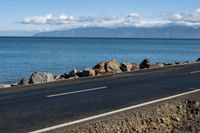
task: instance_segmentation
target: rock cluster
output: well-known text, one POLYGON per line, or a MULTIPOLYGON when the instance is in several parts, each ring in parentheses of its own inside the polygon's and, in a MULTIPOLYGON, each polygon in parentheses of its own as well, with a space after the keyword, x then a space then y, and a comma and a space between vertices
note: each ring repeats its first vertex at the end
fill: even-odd
POLYGON ((43 83, 50 82, 54 81, 54 78, 52 74, 50 73, 36 72, 35 72, 29 77, 31 78, 26 78, 28 77, 23 78, 19 81, 18 85, 22 85, 35 84, 39 84, 43 83))
MULTIPOLYGON (((50 73, 38 72, 34 72, 28 79, 27 77, 22 79, 16 84, 10 85, 0 84, 0 88, 4 88, 19 85, 40 84, 43 83, 50 82, 58 80, 69 79, 74 79, 82 77, 97 76, 101 76, 99 75, 118 73, 136 71, 142 69, 151 69, 158 68, 171 65, 181 64, 185 64, 190 63, 189 61, 181 62, 175 62, 174 64, 158 63, 154 64, 148 59, 144 59, 140 64, 130 63, 119 63, 115 60, 111 60, 109 61, 99 63, 92 68, 88 68, 81 71, 74 69, 68 73, 66 73, 62 75, 58 75, 54 76, 50 73)), ((200 57, 197 61, 198 62, 200 61, 200 57)))
POLYGON ((119 63, 115 60, 110 60, 112 61, 103 62, 96 65, 95 65, 93 69, 94 69, 97 75, 103 74, 106 73, 119 73, 123 71, 120 69, 120 67, 119 63))

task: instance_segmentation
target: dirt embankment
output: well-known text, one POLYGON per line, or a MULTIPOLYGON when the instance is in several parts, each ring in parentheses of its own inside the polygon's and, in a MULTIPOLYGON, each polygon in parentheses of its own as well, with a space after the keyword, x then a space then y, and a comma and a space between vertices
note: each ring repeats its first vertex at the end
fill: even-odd
POLYGON ((157 105, 152 105, 135 110, 132 110, 104 118, 98 120, 94 120, 83 124, 76 125, 72 127, 67 127, 63 129, 59 129, 59 131, 54 131, 52 132, 67 133, 141 133, 145 132, 156 133, 167 133, 171 132, 176 133, 200 133, 200 94, 194 98, 190 99, 185 98, 183 99, 176 99, 156 104, 157 105))

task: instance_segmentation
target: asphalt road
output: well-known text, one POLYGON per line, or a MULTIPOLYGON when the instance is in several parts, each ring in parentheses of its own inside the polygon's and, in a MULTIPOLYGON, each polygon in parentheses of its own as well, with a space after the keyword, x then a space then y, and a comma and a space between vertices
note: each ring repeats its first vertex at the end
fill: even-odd
POLYGON ((16 87, 9 89, 0 90, 0 133, 18 133, 28 132, 52 126, 68 122, 111 111, 161 98, 193 90, 200 88, 200 63, 196 63, 194 64, 171 67, 127 73, 91 78, 86 78, 78 80, 66 81, 61 81, 52 83, 22 87, 16 87))

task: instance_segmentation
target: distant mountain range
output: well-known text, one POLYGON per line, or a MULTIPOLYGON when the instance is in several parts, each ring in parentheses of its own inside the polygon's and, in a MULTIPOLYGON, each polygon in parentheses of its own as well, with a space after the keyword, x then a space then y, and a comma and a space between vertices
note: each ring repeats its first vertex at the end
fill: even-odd
POLYGON ((15 36, 21 37, 19 36, 23 37, 26 36, 27 37, 32 36, 37 33, 39 32, 36 30, 31 31, 19 30, 13 31, 15 30, 11 31, 13 30, 9 31, 0 31, 0 38, 2 36, 6 37, 4 36, 14 36, 17 37, 15 36))
POLYGON ((200 27, 180 26, 167 26, 163 27, 153 27, 149 28, 133 27, 126 27, 110 28, 94 27, 80 28, 67 30, 63 30, 47 32, 43 32, 35 34, 34 36, 41 37, 109 37, 128 38, 200 38, 200 27))

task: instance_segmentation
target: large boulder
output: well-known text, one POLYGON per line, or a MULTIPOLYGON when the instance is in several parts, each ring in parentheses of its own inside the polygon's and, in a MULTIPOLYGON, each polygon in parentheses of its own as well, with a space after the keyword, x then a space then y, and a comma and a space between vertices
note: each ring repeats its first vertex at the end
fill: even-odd
POLYGON ((138 64, 134 64, 133 62, 133 64, 129 63, 121 63, 121 70, 124 72, 134 71, 139 69, 139 65, 138 64))
POLYGON ((122 72, 121 67, 120 69, 120 65, 116 60, 113 60, 109 61, 100 63, 95 66, 94 66, 93 70, 94 69, 96 73, 96 75, 100 75, 106 73, 118 73, 122 72))
POLYGON ((8 88, 12 86, 9 84, 0 84, 0 89, 3 88, 8 88))
POLYGON ((200 58, 199 59, 198 57, 197 62, 200 62, 200 58))
POLYGON ((30 81, 30 79, 26 77, 24 78, 23 78, 19 81, 18 85, 28 85, 30 81))
POLYGON ((78 71, 75 69, 74 69, 68 73, 68 77, 73 77, 77 75, 78 71))
POLYGON ((30 83, 33 84, 37 84, 49 82, 54 81, 54 78, 52 74, 50 73, 36 72, 35 72, 31 75, 30 80, 29 84, 30 83))
POLYGON ((122 72, 120 68, 120 65, 119 64, 116 60, 112 60, 105 63, 105 68, 107 73, 118 73, 122 72))
POLYGON ((149 59, 145 59, 141 62, 140 67, 140 69, 150 68, 152 64, 151 63, 149 59))
POLYGON ((124 72, 128 72, 132 71, 133 64, 127 63, 121 63, 121 70, 124 72))
POLYGON ((106 73, 105 64, 105 62, 101 62, 103 63, 100 63, 94 66, 93 68, 96 72, 97 76, 98 75, 105 73, 106 73))
POLYGON ((81 72, 80 71, 78 75, 80 76, 78 77, 86 77, 91 76, 95 76, 96 74, 95 70, 91 68, 88 68, 86 69, 81 72))

